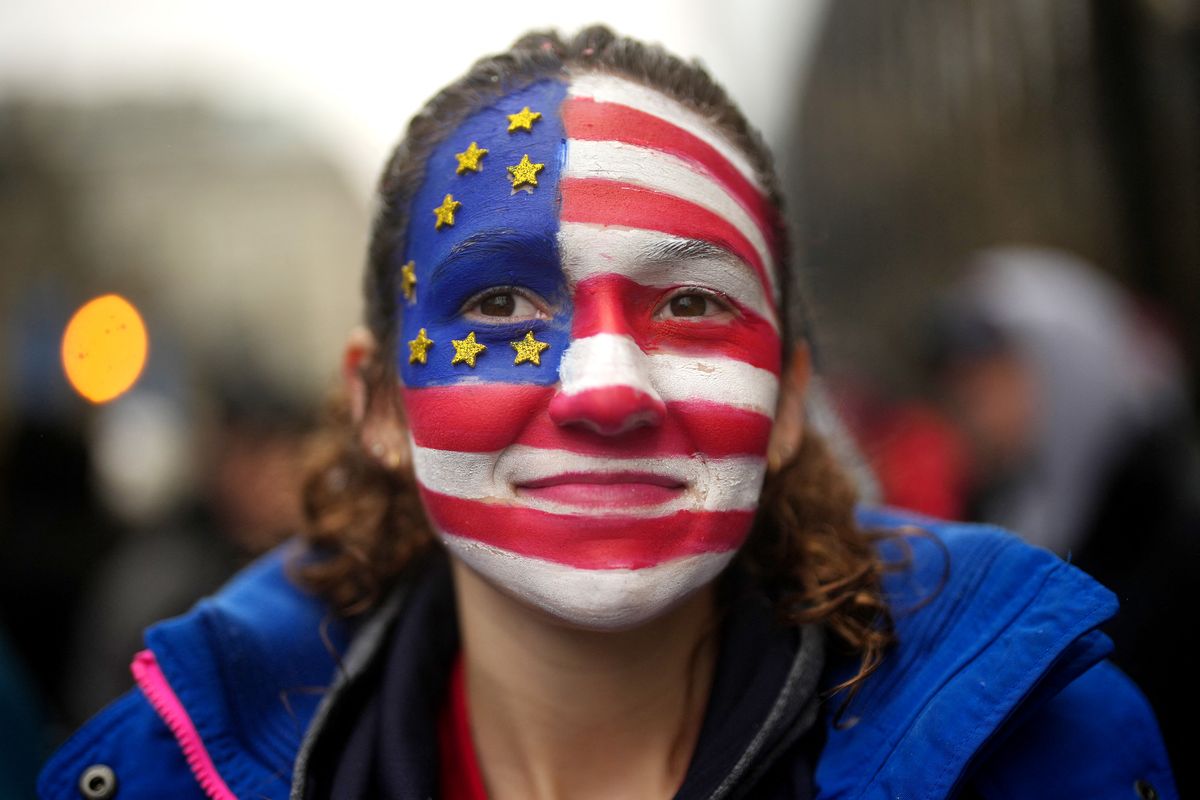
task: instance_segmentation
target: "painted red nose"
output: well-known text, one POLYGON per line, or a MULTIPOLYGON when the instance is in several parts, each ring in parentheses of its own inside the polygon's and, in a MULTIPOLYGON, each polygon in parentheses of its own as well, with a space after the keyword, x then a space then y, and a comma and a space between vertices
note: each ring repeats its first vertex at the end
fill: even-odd
POLYGON ((553 421, 560 426, 580 426, 604 435, 616 436, 641 427, 656 427, 662 424, 666 409, 661 400, 635 388, 627 386, 614 385, 587 389, 576 394, 557 394, 551 401, 548 411, 553 421))

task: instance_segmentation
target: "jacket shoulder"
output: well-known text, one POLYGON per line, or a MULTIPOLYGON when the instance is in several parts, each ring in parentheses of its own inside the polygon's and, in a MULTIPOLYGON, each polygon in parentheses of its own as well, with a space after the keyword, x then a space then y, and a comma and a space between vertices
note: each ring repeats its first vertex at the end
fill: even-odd
MULTIPOLYGON (((982 757, 1020 723, 1042 712, 1048 702, 1104 659, 1112 644, 1097 628, 1117 610, 1115 597, 1088 576, 1047 551, 1032 547, 999 528, 939 521, 889 510, 861 509, 858 520, 863 527, 885 533, 878 546, 888 567, 883 584, 892 611, 897 641, 847 709, 842 726, 829 726, 826 747, 818 765, 818 779, 827 796, 911 796, 912 786, 921 786, 928 796, 949 796, 972 772, 982 757)), ((835 668, 834 680, 844 676, 835 668)))
MULTIPOLYGON (((259 796, 286 796, 291 765, 305 728, 333 675, 350 630, 321 599, 292 583, 287 565, 301 555, 297 543, 289 543, 262 557, 234 576, 218 593, 200 601, 184 615, 158 623, 146 631, 145 639, 171 692, 176 696, 222 779, 239 795, 251 789, 259 796)), ((142 797, 128 786, 160 787, 150 797, 172 796, 160 788, 180 785, 178 797, 203 796, 174 736, 139 689, 134 689, 84 726, 45 766, 39 784, 44 797, 78 797, 76 782, 89 765, 103 763, 117 772, 121 798, 142 797)))
POLYGON ((982 762, 970 782, 985 800, 1047 796, 1126 800, 1137 797, 1167 800, 1178 797, 1159 729, 1147 701, 1133 683, 1111 662, 1100 662, 1064 688, 1000 742, 982 762))
POLYGON ((86 775, 107 767, 115 779, 117 794, 123 800, 149 800, 168 796, 176 800, 202 800, 204 795, 194 778, 175 739, 139 690, 133 689, 111 704, 94 717, 65 743, 44 766, 38 780, 38 795, 45 800, 78 800, 82 795, 79 786, 86 775))

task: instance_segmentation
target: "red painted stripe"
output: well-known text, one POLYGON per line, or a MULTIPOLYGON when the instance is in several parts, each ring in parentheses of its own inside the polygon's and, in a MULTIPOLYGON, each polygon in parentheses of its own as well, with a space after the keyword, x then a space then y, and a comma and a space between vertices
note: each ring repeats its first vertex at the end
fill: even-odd
POLYGON ((575 287, 571 337, 578 339, 601 333, 628 334, 644 352, 665 352, 728 357, 780 374, 782 348, 780 338, 772 325, 752 310, 727 298, 737 308, 733 319, 707 320, 703 318, 655 319, 655 311, 677 287, 646 287, 622 275, 606 274, 585 279, 575 287))
POLYGON ((584 569, 640 569, 695 554, 725 552, 739 547, 748 532, 754 511, 682 511, 663 517, 649 519, 620 516, 588 517, 566 514, 555 514, 533 509, 462 499, 421 488, 425 508, 434 526, 443 531, 524 555, 584 569))
POLYGON ((758 252, 738 228, 723 217, 701 206, 658 191, 635 185, 600 179, 575 179, 560 180, 562 203, 560 215, 563 222, 588 223, 658 231, 674 236, 702 240, 726 249, 741 258, 756 271, 767 297, 773 297, 770 280, 758 252))
POLYGON ((561 107, 567 138, 594 141, 615 141, 665 152, 698 166, 723 186, 754 218, 771 250, 776 252, 775 233, 778 228, 779 215, 773 204, 727 159, 711 145, 687 131, 654 115, 616 103, 599 102, 589 98, 569 98, 561 107))
POLYGON ((404 402, 414 441, 418 446, 464 452, 491 452, 515 444, 607 457, 645 457, 702 454, 712 457, 765 454, 773 421, 763 414, 708 402, 669 402, 660 427, 640 427, 615 436, 601 434, 576 425, 556 425, 547 411, 558 387, 491 383, 404 389, 404 402))

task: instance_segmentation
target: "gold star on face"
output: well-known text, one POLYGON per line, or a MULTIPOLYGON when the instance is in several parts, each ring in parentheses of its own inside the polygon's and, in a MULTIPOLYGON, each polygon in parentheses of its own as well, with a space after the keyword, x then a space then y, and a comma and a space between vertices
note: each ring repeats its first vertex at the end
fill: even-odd
POLYGON ((455 354, 451 362, 451 365, 464 362, 474 369, 477 356, 487 349, 485 345, 476 342, 475 338, 475 334, 472 330, 464 340, 452 340, 452 344, 455 349, 455 354))
POLYGON ((418 363, 423 364, 427 364, 427 350, 434 344, 433 340, 429 339, 426 333, 426 329, 420 328, 417 338, 408 342, 410 353, 409 363, 414 364, 418 363))
POLYGON ((446 194, 441 205, 433 210, 436 217, 435 229, 439 230, 445 225, 453 226, 455 224, 454 213, 462 206, 461 202, 454 200, 452 194, 446 194))
POLYGON ((533 122, 542 116, 540 112, 532 111, 526 105, 520 112, 513 114, 507 115, 509 122, 508 132, 511 133, 521 129, 532 133, 532 126, 533 122))
POLYGON ((469 171, 473 171, 477 172, 481 171, 481 158, 489 152, 487 149, 478 148, 477 142, 472 141, 464 152, 455 154, 458 162, 458 166, 456 170, 456 174, 462 174, 469 171))
POLYGON ((417 281, 415 274, 415 262, 411 261, 401 267, 401 288, 405 299, 411 302, 414 298, 415 288, 417 281))
POLYGON ((537 180, 536 175, 543 169, 545 165, 541 163, 532 163, 529 158, 528 154, 525 154, 517 165, 506 167, 510 174, 513 188, 515 189, 524 185, 537 186, 537 180))
POLYGON ((526 362, 531 362, 535 365, 540 366, 540 355, 542 351, 550 347, 549 343, 535 340, 532 330, 522 340, 509 343, 516 351, 516 356, 514 360, 514 365, 526 362))

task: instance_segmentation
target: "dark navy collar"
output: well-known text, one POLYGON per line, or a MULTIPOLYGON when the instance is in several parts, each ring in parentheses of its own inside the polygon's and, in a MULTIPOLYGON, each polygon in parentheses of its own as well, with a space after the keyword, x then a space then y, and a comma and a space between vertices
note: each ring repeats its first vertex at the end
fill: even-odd
MULTIPOLYGON (((304 767, 303 789, 294 795, 302 798, 375 797, 385 800, 417 800, 438 795, 437 719, 446 695, 446 680, 459 645, 450 575, 444 559, 437 559, 406 588, 407 600, 386 612, 394 616, 390 632, 378 637, 375 658, 340 689, 325 711, 320 730, 314 730, 304 767)), ((818 708, 817 689, 823 665, 823 635, 819 628, 778 625, 769 602, 735 574, 725 581, 719 652, 709 703, 689 769, 676 799, 732 797, 764 774, 775 759, 815 726, 818 708)), ((816 748, 808 748, 786 776, 791 800, 811 798, 816 748)))

